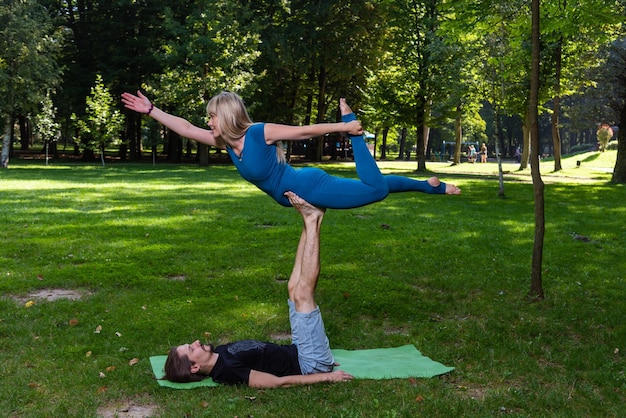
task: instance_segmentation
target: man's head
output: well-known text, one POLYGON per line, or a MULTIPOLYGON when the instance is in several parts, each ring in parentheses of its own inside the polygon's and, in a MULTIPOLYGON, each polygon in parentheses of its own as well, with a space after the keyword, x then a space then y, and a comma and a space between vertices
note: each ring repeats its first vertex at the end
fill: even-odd
POLYGON ((212 345, 203 345, 197 340, 191 344, 186 344, 174 347, 169 352, 165 365, 165 379, 173 382, 184 383, 198 381, 204 379, 210 370, 209 365, 214 354, 212 345))

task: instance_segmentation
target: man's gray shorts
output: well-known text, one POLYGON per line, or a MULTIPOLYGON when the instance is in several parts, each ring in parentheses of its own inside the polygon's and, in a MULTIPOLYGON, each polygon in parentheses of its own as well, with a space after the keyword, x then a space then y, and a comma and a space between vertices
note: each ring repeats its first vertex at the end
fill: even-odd
POLYGON ((308 313, 296 312, 294 301, 288 300, 290 321, 292 333, 292 343, 297 346, 300 367, 303 375, 332 371, 334 364, 334 358, 332 354, 319 307, 308 313))

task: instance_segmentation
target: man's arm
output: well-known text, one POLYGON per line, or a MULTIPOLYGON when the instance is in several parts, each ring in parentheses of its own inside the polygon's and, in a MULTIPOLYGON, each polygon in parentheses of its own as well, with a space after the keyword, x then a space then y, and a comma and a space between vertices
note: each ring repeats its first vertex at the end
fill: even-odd
POLYGON ((292 375, 279 377, 271 374, 255 370, 251 370, 248 383, 248 387, 259 388, 276 388, 287 387, 297 385, 306 385, 327 382, 342 382, 352 380, 353 376, 341 370, 337 370, 332 372, 303 375, 292 375))

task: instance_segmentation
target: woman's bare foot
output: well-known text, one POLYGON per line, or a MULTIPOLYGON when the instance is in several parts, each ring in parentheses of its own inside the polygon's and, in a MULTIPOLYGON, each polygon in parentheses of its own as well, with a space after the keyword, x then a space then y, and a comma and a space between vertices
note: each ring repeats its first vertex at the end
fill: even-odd
POLYGON ((452 184, 446 183, 446 189, 445 194, 456 195, 462 194, 461 193, 461 189, 456 186, 452 184))
MULTIPOLYGON (((449 194, 456 195, 461 194, 461 189, 456 186, 452 184, 446 183, 446 187, 445 194, 449 194)), ((427 180, 427 181, 430 186, 434 188, 439 187, 441 184, 440 180, 436 177, 432 177, 427 180)))
POLYGON ((353 113, 352 109, 347 105, 346 100, 345 98, 340 98, 339 102, 340 112, 341 110, 341 115, 347 115, 353 113))

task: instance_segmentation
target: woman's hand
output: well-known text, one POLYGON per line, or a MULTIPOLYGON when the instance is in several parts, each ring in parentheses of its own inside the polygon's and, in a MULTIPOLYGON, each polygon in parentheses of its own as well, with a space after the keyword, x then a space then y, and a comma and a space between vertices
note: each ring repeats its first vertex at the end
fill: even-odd
POLYGON ((136 112, 141 113, 148 114, 153 108, 150 100, 139 91, 137 91, 137 96, 130 93, 122 93, 122 101, 125 107, 136 112))

